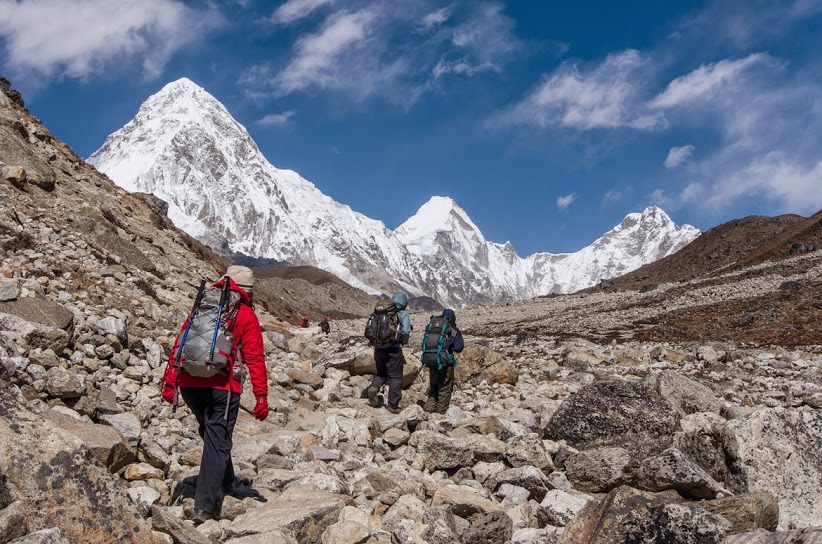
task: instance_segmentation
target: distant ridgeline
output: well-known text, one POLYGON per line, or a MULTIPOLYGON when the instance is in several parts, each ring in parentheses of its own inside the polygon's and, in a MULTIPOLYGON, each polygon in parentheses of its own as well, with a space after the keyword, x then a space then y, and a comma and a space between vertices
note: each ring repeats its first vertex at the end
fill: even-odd
POLYGON ((372 295, 389 294, 401 288, 411 296, 428 296, 453 308, 527 298, 554 293, 568 293, 597 284, 603 279, 616 277, 673 253, 701 234, 691 225, 676 226, 661 208, 652 207, 626 216, 621 223, 588 246, 574 253, 538 253, 521 258, 510 243, 489 242, 463 209, 450 197, 434 196, 396 230, 331 199, 294 171, 278 169, 269 163, 250 136, 218 100, 187 78, 170 83, 145 101, 129 124, 109 136, 88 161, 126 190, 149 192, 169 203, 168 217, 182 230, 223 254, 250 256, 263 261, 234 260, 242 264, 283 263, 313 265, 372 295), (231 213, 224 213, 227 195, 231 195, 231 213))

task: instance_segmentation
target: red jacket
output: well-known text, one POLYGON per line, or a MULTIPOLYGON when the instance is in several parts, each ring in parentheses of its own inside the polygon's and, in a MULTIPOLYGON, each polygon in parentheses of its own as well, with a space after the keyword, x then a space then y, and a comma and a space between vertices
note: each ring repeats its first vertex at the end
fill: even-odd
MULTIPOLYGON (((268 396, 268 385, 262 334, 258 318, 250 305, 250 297, 230 277, 230 290, 240 294, 241 302, 233 322, 228 324, 228 328, 235 336, 229 363, 231 369, 235 363, 234 356, 239 346, 242 361, 247 367, 255 397, 268 396)), ((228 375, 219 374, 209 378, 196 377, 178 369, 174 361, 179 347, 175 340, 162 382, 173 387, 209 388, 221 390, 231 389, 232 393, 242 393, 242 383, 228 375)), ((215 287, 222 287, 224 278, 214 284, 215 287)), ((185 329, 187 321, 181 326, 181 331, 185 329)))

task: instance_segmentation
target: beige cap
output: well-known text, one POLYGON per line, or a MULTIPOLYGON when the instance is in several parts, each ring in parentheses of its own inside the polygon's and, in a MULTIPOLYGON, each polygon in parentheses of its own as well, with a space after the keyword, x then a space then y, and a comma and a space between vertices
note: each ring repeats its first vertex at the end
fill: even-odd
POLYGON ((250 291, 253 287, 255 282, 252 270, 248 267, 237 265, 233 265, 228 267, 225 275, 233 279, 237 285, 246 291, 250 291))

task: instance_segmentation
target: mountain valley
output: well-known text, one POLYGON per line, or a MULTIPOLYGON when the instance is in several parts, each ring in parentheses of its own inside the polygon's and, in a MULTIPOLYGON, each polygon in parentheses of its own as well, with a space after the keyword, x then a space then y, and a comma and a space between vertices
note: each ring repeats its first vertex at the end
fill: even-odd
MULTIPOLYGON (((419 361, 422 332, 436 306, 429 298, 410 308, 414 330, 405 351, 404 388, 399 414, 368 405, 362 394, 376 368, 372 351, 361 334, 373 297, 343 277, 311 266, 255 268, 260 282, 256 309, 263 327, 271 413, 265 422, 254 420, 252 391, 242 394, 232 456, 242 485, 224 498, 218 519, 193 526, 193 496, 202 448, 196 420, 185 407, 175 411, 161 399, 159 387, 166 359, 201 279, 217 280, 229 263, 172 222, 174 205, 144 192, 128 192, 81 159, 25 109, 23 99, 0 78, 0 542, 18 544, 136 543, 321 544, 592 544, 601 542, 740 544, 822 543, 822 336, 820 217, 744 218, 709 230, 675 253, 676 238, 668 238, 665 259, 635 259, 627 276, 611 265, 614 276, 581 292, 470 305, 456 311, 467 342, 456 369, 454 397, 445 415, 422 411, 429 378, 419 361), (295 316, 332 315, 331 334, 296 327, 295 316)), ((423 244, 408 225, 395 246, 409 260, 441 249, 423 244)), ((633 215, 610 238, 643 224, 664 227, 659 209, 633 215)), ((386 289, 404 284, 387 276, 380 279, 386 289)), ((452 206, 447 220, 466 219, 452 206)), ((467 303, 473 286, 454 298, 467 303)), ((362 217, 363 229, 379 227, 362 217)), ((254 154, 242 145, 233 151, 254 154)))

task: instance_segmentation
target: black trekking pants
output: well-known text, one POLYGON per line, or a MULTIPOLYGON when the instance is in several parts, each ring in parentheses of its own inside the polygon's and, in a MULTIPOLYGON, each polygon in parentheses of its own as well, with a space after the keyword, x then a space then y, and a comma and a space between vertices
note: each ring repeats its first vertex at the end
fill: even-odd
POLYGON ((217 516, 223 490, 230 488, 234 481, 235 475, 231 457, 233 429, 237 419, 240 402, 240 393, 232 393, 229 403, 227 391, 205 388, 181 388, 180 392, 184 401, 194 414, 199 424, 198 432, 203 439, 203 451, 195 493, 195 510, 201 510, 217 516), (225 420, 227 403, 229 404, 228 418, 225 420))
POLYGON ((374 357, 376 364, 377 373, 372 377, 371 387, 379 391, 387 380, 388 386, 388 398, 387 405, 392 408, 398 408, 402 397, 403 368, 405 361, 401 347, 391 347, 387 348, 376 348, 374 351, 374 357))
POLYGON ((427 398, 423 408, 427 412, 432 412, 445 413, 449 407, 453 390, 454 380, 454 366, 449 365, 440 369, 436 368, 429 368, 429 388, 427 398))

